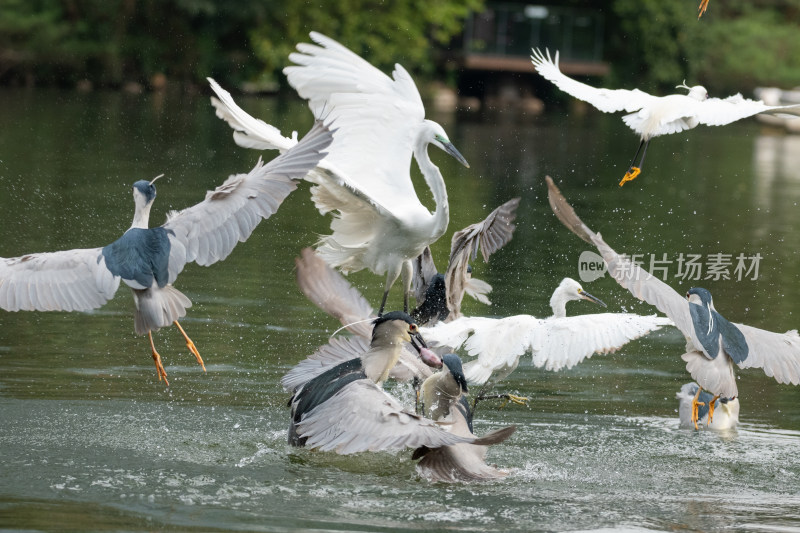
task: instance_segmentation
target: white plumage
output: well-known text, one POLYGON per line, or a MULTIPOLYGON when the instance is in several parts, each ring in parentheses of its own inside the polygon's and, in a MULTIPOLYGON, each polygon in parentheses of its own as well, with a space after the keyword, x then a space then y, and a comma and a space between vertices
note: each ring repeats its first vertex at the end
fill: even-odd
MULTIPOLYGON (((320 46, 301 43, 290 58, 296 65, 284 69, 289 82, 308 103, 315 116, 323 116, 339 129, 326 158, 305 178, 314 183, 312 199, 322 215, 333 211, 332 234, 321 238, 317 250, 326 262, 346 273, 367 268, 379 275, 387 275, 384 297, 379 313, 383 310, 389 289, 402 272, 406 298, 411 284, 411 261, 429 244, 436 241, 448 227, 449 211, 444 181, 439 170, 428 157, 427 146, 431 144, 444 150, 467 166, 466 161, 450 142, 441 126, 424 118, 425 113, 418 90, 407 71, 398 64, 390 78, 336 41, 312 31, 311 38, 320 46), (413 154, 437 205, 433 214, 417 198, 410 176, 410 165, 413 154)), ((212 99, 218 115, 235 130, 234 139, 242 147, 286 150, 294 141, 280 135, 277 129, 248 115, 235 104, 229 94, 209 79, 220 100, 212 99)))
POLYGON ((709 98, 706 89, 701 86, 688 87, 682 84, 677 87, 688 89, 688 95, 676 94, 658 97, 636 89, 631 90, 596 88, 577 81, 563 74, 559 68, 559 52, 552 60, 549 51, 544 54, 538 49, 533 49, 531 58, 536 70, 560 89, 574 97, 587 102, 605 113, 625 111, 630 114, 623 116, 623 121, 640 136, 641 142, 632 163, 620 185, 635 178, 641 169, 649 140, 654 137, 675 133, 694 128, 699 125, 718 126, 725 125, 760 113, 800 115, 800 105, 782 106, 769 106, 760 101, 743 98, 740 93, 724 99, 709 98), (637 166, 636 159, 643 148, 642 156, 637 166))

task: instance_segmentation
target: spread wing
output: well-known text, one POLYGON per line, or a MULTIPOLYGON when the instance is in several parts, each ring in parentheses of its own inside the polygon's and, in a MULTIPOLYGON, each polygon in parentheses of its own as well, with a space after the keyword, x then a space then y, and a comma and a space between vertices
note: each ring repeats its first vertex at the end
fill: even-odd
POLYGON ((688 303, 684 297, 668 285, 634 263, 628 258, 620 255, 607 245, 600 235, 593 232, 579 218, 555 185, 549 175, 546 179, 548 186, 548 196, 552 210, 564 225, 584 240, 596 246, 607 266, 610 275, 623 287, 627 289, 637 298, 654 306, 672 320, 674 324, 687 338, 692 340, 697 350, 702 351, 702 347, 696 340, 688 303))
POLYGON ((761 368, 767 376, 773 377, 780 383, 800 384, 800 338, 796 329, 783 333, 777 333, 741 324, 735 324, 744 336, 748 346, 748 356, 738 365, 742 368, 761 368))
POLYGON ((694 109, 694 115, 701 124, 712 126, 720 126, 761 113, 774 114, 800 115, 800 105, 774 106, 769 106, 760 101, 743 98, 740 93, 724 99, 711 98, 698 102, 694 109))
POLYGON ((9 311, 29 310, 48 311, 86 311, 102 306, 113 297, 120 283, 120 278, 112 274, 107 268, 100 248, 30 254, 14 258, 0 258, 0 308, 9 311))
POLYGON ((358 357, 369 349, 369 341, 362 337, 346 337, 342 336, 331 338, 328 344, 322 346, 313 354, 293 367, 281 380, 281 384, 286 391, 293 391, 324 372, 344 362, 358 357))
POLYGON ((359 191, 379 207, 395 215, 424 208, 417 198, 410 178, 410 168, 414 138, 424 119, 424 107, 416 86, 408 72, 397 64, 391 78, 339 43, 313 31, 309 36, 318 45, 302 43, 297 46, 298 52, 292 53, 289 58, 297 65, 283 69, 289 82, 302 98, 307 99, 314 116, 335 122, 339 129, 325 164, 334 168, 344 185, 359 191))
POLYGON ((296 146, 264 165, 260 160, 250 173, 230 176, 222 185, 207 193, 205 200, 191 207, 170 215, 163 227, 168 231, 171 245, 169 263, 169 283, 173 282, 186 263, 194 261, 201 265, 206 266, 226 258, 237 244, 246 240, 261 220, 269 217, 275 212, 283 201, 296 187, 295 180, 303 178, 326 155, 323 151, 331 143, 332 134, 328 127, 319 122, 296 146))
POLYGON ((305 446, 323 451, 333 451, 343 455, 367 451, 377 451, 424 446, 434 448, 464 442, 473 442, 476 438, 457 436, 446 431, 437 423, 405 410, 400 403, 369 380, 363 379, 349 384, 325 402, 306 414, 296 425, 297 435, 307 438, 305 446))
MULTIPOLYGON (((452 317, 457 318, 461 316, 460 305, 469 282, 468 271, 469 262, 475 260, 480 249, 484 262, 488 261, 491 255, 510 241, 516 227, 514 222, 520 198, 514 198, 495 209, 483 221, 469 226, 455 233, 451 241, 451 251, 446 275, 447 301, 452 317)), ((486 284, 481 288, 486 292, 490 291, 491 287, 486 284)), ((480 295, 486 297, 479 291, 475 291, 480 295)))
POLYGON ((359 291, 355 288, 340 274, 327 265, 311 248, 304 248, 301 253, 301 257, 295 259, 297 282, 301 290, 312 303, 338 320, 351 332, 367 339, 371 338, 372 326, 371 321, 365 320, 373 317, 373 309, 359 291))
POLYGON ((658 98, 637 89, 631 90, 618 89, 614 90, 601 88, 599 89, 577 81, 563 74, 559 68, 559 53, 556 52, 555 61, 552 60, 549 51, 545 51, 547 56, 538 49, 533 49, 531 59, 537 71, 546 79, 550 81, 560 89, 574 97, 587 102, 603 112, 614 112, 623 111, 632 112, 640 109, 650 104, 658 98))
POLYGON ((414 274, 413 272, 412 288, 417 306, 424 304, 426 292, 433 278, 438 272, 432 257, 430 247, 426 246, 423 251, 413 262, 414 274))
POLYGON ((227 122, 234 131, 233 137, 237 145, 247 148, 262 150, 275 149, 284 152, 297 144, 296 132, 294 138, 283 137, 277 128, 251 116, 239 107, 234 101, 229 92, 224 89, 212 78, 206 78, 219 98, 211 98, 211 102, 218 117, 227 122))

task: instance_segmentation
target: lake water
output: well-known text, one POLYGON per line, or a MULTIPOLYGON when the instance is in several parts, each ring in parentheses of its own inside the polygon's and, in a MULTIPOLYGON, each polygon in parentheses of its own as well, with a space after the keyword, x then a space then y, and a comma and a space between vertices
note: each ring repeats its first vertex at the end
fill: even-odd
MULTIPOLYGON (((481 485, 433 485, 418 479, 409 452, 344 457, 293 449, 285 443, 289 409, 278 379, 325 340, 340 325, 305 300, 294 282, 294 256, 328 230, 328 220, 316 213, 304 184, 225 261, 207 268, 189 264, 175 285, 195 303, 182 323, 202 353, 209 372, 202 373, 174 327, 154 335, 172 386, 157 381, 146 338, 133 334, 132 297, 125 286, 107 306, 90 313, 0 313, 0 528, 20 530, 179 530, 184 531, 391 530, 554 531, 593 530, 800 531, 800 390, 768 379, 760 370, 740 371, 741 426, 733 432, 679 430, 675 394, 690 379, 681 360, 684 341, 675 329, 664 330, 608 356, 596 356, 568 372, 550 373, 532 368, 527 357, 506 383, 507 389, 532 397, 529 407, 483 404, 475 421, 479 433, 514 423, 519 429, 509 441, 491 449, 490 460, 512 471, 504 481, 481 485)), ((467 314, 501 316, 523 313, 547 316, 550 293, 564 276, 578 277, 578 256, 588 247, 558 223, 547 205, 544 175, 552 175, 585 221, 619 251, 661 261, 677 291, 700 284, 713 292, 717 309, 729 319, 781 332, 800 326, 798 290, 800 235, 800 138, 766 130, 754 120, 657 139, 651 144, 642 176, 621 189, 617 185, 639 141, 616 117, 554 109, 539 117, 519 117, 513 112, 434 116, 472 165, 468 170, 432 147, 431 155, 447 179, 452 215, 450 231, 433 249, 440 266, 445 265, 451 232, 481 218, 513 196, 522 196, 515 239, 487 265, 477 260, 474 274, 494 285, 493 307, 467 301, 467 314), (730 256, 729 279, 683 279, 677 267, 681 254, 730 256), (738 257, 760 256, 758 273, 737 279, 734 269, 738 257)), ((161 223, 168 211, 197 203, 229 174, 249 171, 259 154, 234 146, 229 128, 215 117, 206 97, 1 90, 0 114, 0 256, 13 257, 32 252, 106 245, 129 227, 133 211, 130 184, 163 173, 150 222, 161 223)), ((247 110, 286 131, 307 131, 312 119, 301 101, 267 97, 239 99, 247 110)), ((609 304, 609 311, 654 312, 605 277, 583 287, 609 304)), ((383 279, 364 271, 349 278, 377 305, 383 279)), ((600 311, 587 302, 575 302, 567 310, 574 314, 600 311)), ((430 205, 430 194, 420 185, 420 196, 430 205)), ((402 304, 397 290, 389 306, 402 304)))

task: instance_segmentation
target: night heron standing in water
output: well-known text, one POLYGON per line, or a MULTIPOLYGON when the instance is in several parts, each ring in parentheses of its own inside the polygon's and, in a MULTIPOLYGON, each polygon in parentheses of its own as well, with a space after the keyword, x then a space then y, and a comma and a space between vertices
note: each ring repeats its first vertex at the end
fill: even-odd
MULTIPOLYGON (((306 179, 314 184, 311 190, 312 199, 321 214, 336 213, 331 223, 332 234, 321 238, 317 250, 326 262, 346 273, 367 269, 386 278, 383 297, 377 314, 383 313, 391 286, 402 274, 404 289, 404 310, 408 312, 408 301, 412 279, 412 260, 446 231, 449 220, 449 207, 444 179, 428 155, 428 145, 440 148, 465 166, 469 166, 438 123, 425 119, 425 111, 418 89, 408 72, 398 64, 390 78, 341 44, 313 31, 310 36, 317 45, 301 43, 289 58, 297 65, 284 68, 288 81, 308 103, 314 115, 336 123, 338 131, 328 155, 306 179), (411 180, 410 166, 413 155, 436 204, 433 214, 420 202, 411 180)), ((235 103, 228 92, 209 79, 212 88, 220 99, 211 99, 218 115, 233 128, 235 143, 247 148, 287 150, 295 140, 282 136, 276 128, 250 116, 235 103)))
POLYGON ((473 442, 477 438, 458 436, 447 431, 439 424, 405 409, 398 401, 383 390, 382 385, 397 362, 404 342, 412 344, 426 364, 442 366, 441 360, 426 347, 415 323, 407 313, 395 311, 387 313, 374 320, 372 339, 368 350, 351 359, 330 368, 296 388, 290 401, 291 413, 288 441, 290 445, 335 452, 343 455, 367 451, 375 451, 424 446, 432 448, 465 442, 473 442))
POLYGON ((676 87, 688 90, 688 94, 676 94, 664 96, 654 96, 637 89, 632 90, 596 88, 577 81, 563 74, 558 67, 559 55, 557 51, 553 62, 548 51, 546 56, 538 49, 533 49, 531 59, 537 71, 563 91, 574 97, 587 102, 605 113, 624 111, 630 113, 622 117, 625 124, 640 135, 640 144, 628 169, 619 185, 635 179, 640 173, 650 140, 655 137, 689 130, 699 125, 720 126, 761 113, 800 115, 800 105, 782 106, 767 106, 763 102, 746 99, 739 94, 723 99, 709 98, 706 89, 701 86, 687 87, 685 83, 676 87), (640 152, 642 157, 637 162, 640 152))
POLYGON ((742 368, 762 368, 767 376, 773 377, 780 383, 800 384, 800 337, 796 329, 783 333, 776 333, 741 324, 730 323, 716 311, 710 291, 702 288, 691 288, 684 296, 625 257, 618 254, 604 241, 601 235, 590 230, 579 218, 548 175, 549 200, 554 213, 572 231, 586 242, 595 246, 607 265, 609 274, 637 298, 654 306, 669 317, 686 338, 686 352, 682 356, 687 370, 699 386, 693 401, 692 421, 697 429, 699 396, 704 389, 713 395, 709 403, 709 423, 713 422, 715 404, 720 398, 733 401, 738 395, 734 364, 742 368))
MULTIPOLYGON (((585 291, 578 282, 565 277, 553 293, 550 302, 553 316, 542 319, 529 315, 519 315, 503 318, 463 317, 448 323, 441 323, 431 328, 422 328, 423 333, 432 347, 442 346, 454 350, 462 348, 476 358, 465 363, 464 372, 469 383, 483 386, 476 399, 481 399, 485 390, 503 380, 516 369, 523 354, 531 352, 533 365, 552 371, 570 368, 596 353, 611 353, 633 340, 672 323, 668 318, 656 316, 643 316, 631 313, 606 313, 566 316, 566 304, 571 301, 585 300, 607 307, 602 301, 585 291)), ((507 394, 503 396, 517 403, 524 403, 525 398, 507 394)))
POLYGON ((158 375, 168 386, 167 375, 153 341, 152 331, 174 324, 184 337, 188 347, 205 371, 205 366, 197 348, 178 322, 192 302, 172 285, 187 263, 192 262, 207 266, 226 258, 238 242, 246 240, 261 220, 269 217, 296 186, 295 180, 303 177, 326 154, 322 151, 331 143, 332 133, 320 122, 295 147, 265 165, 260 160, 249 174, 232 175, 214 191, 208 192, 204 201, 181 211, 169 213, 166 223, 156 228, 148 228, 150 210, 156 195, 155 181, 140 180, 133 184, 135 210, 132 225, 119 239, 105 247, 32 254, 14 258, 0 258, 0 308, 10 311, 27 310, 50 311, 87 311, 102 306, 113 297, 121 280, 131 287, 136 307, 134 326, 137 334, 147 334, 158 375))

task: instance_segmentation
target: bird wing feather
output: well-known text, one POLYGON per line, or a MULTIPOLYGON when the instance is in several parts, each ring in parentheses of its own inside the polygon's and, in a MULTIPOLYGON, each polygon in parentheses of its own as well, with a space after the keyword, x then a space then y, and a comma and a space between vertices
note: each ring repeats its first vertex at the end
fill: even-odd
POLYGON ((426 292, 434 276, 438 275, 438 271, 434 262, 431 251, 429 246, 426 246, 421 254, 414 259, 413 264, 414 269, 412 283, 412 288, 417 306, 424 304, 426 292))
POLYGON ((360 57, 335 41, 313 31, 310 38, 320 46, 303 43, 298 45, 298 52, 292 53, 289 58, 297 65, 283 69, 289 82, 303 98, 307 99, 314 115, 334 121, 339 129, 325 163, 335 170, 342 183, 361 192, 373 203, 401 218, 405 210, 424 208, 417 198, 410 176, 410 166, 415 134, 424 119, 424 107, 417 88, 407 71, 401 65, 396 65, 392 79, 360 57))
POLYGON ((237 244, 246 240, 261 220, 269 217, 275 212, 283 201, 297 186, 295 180, 302 178, 319 163, 332 139, 332 134, 328 127, 319 121, 306 136, 294 147, 266 164, 259 161, 250 173, 233 175, 213 191, 208 192, 204 201, 170 216, 163 226, 170 234, 170 283, 173 282, 186 263, 193 261, 206 266, 226 258, 237 244))
POLYGON ((356 336, 352 337, 341 336, 331 338, 328 343, 320 347, 311 355, 293 367, 281 380, 281 384, 286 391, 293 391, 324 372, 344 362, 358 357, 369 350, 370 344, 368 339, 356 336))
POLYGON ((540 49, 533 49, 531 59, 537 70, 544 78, 550 81, 563 91, 574 97, 587 102, 603 112, 614 112, 623 111, 632 112, 647 106, 658 98, 637 89, 631 90, 620 89, 614 90, 602 88, 599 89, 577 81, 563 74, 559 68, 559 54, 557 50, 554 62, 548 50, 545 55, 540 49))
POLYGON ((451 240, 451 251, 447 270, 445 274, 447 291, 447 303, 452 317, 457 318, 461 316, 460 307, 467 284, 467 270, 470 262, 475 260, 480 249, 484 261, 487 262, 490 256, 510 241, 516 227, 514 223, 520 198, 515 198, 503 204, 494 210, 482 221, 471 225, 455 233, 451 240))
POLYGON ((774 114, 784 113, 791 115, 800 115, 800 105, 776 106, 767 106, 763 102, 744 98, 739 93, 724 99, 712 98, 697 103, 693 114, 701 124, 712 126, 719 126, 729 124, 735 121, 761 113, 774 114))
POLYGON ((120 283, 120 278, 112 274, 106 267, 101 248, 94 248, 30 254, 14 258, 0 258, 0 308, 9 311, 27 310, 50 311, 86 311, 100 307, 113 297, 120 283))
POLYGON ((767 376, 773 377, 780 383, 790 383, 794 385, 800 384, 800 338, 796 329, 783 333, 777 333, 741 324, 735 324, 745 337, 749 350, 747 358, 738 365, 742 368, 761 368, 767 376))
POLYGON ((297 434, 308 439, 305 445, 309 448, 335 452, 344 455, 367 451, 375 451, 424 446, 434 448, 464 442, 473 442, 476 438, 458 436, 448 432, 435 422, 405 410, 400 403, 371 381, 363 379, 349 384, 325 402, 306 414, 297 424, 297 434))

